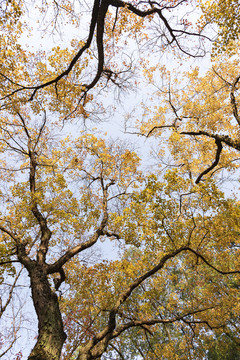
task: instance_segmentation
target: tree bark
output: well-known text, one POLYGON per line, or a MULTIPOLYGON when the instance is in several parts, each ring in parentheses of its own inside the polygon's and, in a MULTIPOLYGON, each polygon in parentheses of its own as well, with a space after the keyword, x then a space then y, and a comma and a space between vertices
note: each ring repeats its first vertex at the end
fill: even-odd
POLYGON ((52 290, 43 266, 35 263, 28 269, 31 282, 32 296, 34 305, 38 319, 38 338, 36 343, 27 360, 59 360, 60 358, 63 345, 66 338, 63 328, 63 324, 57 296, 52 290))

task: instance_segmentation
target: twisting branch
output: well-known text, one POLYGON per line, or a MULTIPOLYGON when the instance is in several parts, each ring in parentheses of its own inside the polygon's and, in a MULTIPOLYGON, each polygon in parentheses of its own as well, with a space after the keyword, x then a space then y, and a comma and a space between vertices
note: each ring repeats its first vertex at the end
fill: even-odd
POLYGON ((195 182, 197 184, 199 183, 204 175, 208 173, 215 168, 218 164, 220 159, 220 155, 223 147, 221 141, 217 139, 215 139, 215 142, 217 146, 217 150, 216 152, 215 159, 211 166, 204 170, 198 177, 195 182))
POLYGON ((98 68, 95 77, 91 83, 87 85, 87 84, 83 85, 88 91, 94 87, 96 85, 102 74, 104 69, 104 53, 103 38, 105 21, 105 17, 109 6, 106 0, 102 1, 100 6, 99 9, 97 21, 97 33, 96 38, 97 42, 98 58, 98 68))
POLYGON ((46 218, 42 214, 38 207, 36 199, 36 172, 37 164, 35 151, 32 148, 32 140, 29 135, 28 146, 28 153, 30 161, 30 166, 29 183, 31 195, 32 205, 31 211, 38 222, 41 232, 41 240, 39 248, 37 252, 37 261, 42 264, 45 263, 47 251, 48 251, 48 246, 52 233, 48 226, 46 218))
POLYGON ((230 147, 240 151, 240 143, 239 139, 235 140, 231 138, 227 135, 222 135, 209 133, 208 131, 203 131, 199 130, 201 131, 182 131, 179 133, 183 135, 198 136, 206 136, 210 138, 214 139, 217 146, 216 157, 215 155, 215 160, 209 168, 205 170, 200 174, 195 182, 196 184, 200 182, 201 178, 206 174, 212 170, 217 166, 219 162, 222 149, 222 143, 224 143, 230 147))
POLYGON ((240 126, 240 117, 239 117, 237 105, 235 96, 234 92, 236 91, 236 86, 238 83, 240 79, 240 75, 238 76, 237 76, 231 87, 230 97, 231 101, 232 108, 233 110, 233 114, 239 126, 240 126))
MULTIPOLYGON (((224 135, 214 134, 207 131, 204 131, 200 130, 198 131, 183 131, 179 132, 180 135, 199 136, 206 136, 215 140, 217 147, 215 158, 215 159, 211 165, 199 175, 195 182, 197 184, 199 183, 204 175, 208 173, 215 168, 218 164, 220 160, 220 156, 223 148, 222 143, 224 143, 230 147, 240 151, 240 143, 239 139, 235 140, 228 136, 229 135, 224 135)), ((142 136, 149 137, 155 130, 160 129, 169 128, 176 129, 176 122, 177 120, 181 120, 181 118, 177 117, 174 121, 174 123, 169 125, 155 126, 149 131, 146 135, 141 133, 134 133, 142 136)), ((176 111, 175 107, 174 109, 174 113, 176 111)))

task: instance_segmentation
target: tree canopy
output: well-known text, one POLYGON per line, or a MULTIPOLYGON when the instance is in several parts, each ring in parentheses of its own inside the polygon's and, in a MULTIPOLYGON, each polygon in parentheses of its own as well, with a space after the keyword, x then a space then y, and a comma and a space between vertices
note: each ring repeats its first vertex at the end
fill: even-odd
POLYGON ((1 200, 0 231, 0 357, 8 359, 50 360, 137 359, 238 359, 240 354, 239 291, 240 210, 239 203, 239 85, 240 81, 239 58, 239 6, 237 1, 203 1, 174 0, 146 1, 96 0, 89 3, 64 0, 33 2, 3 0, 1 4, 0 125, 0 196, 1 200), (125 131, 120 140, 101 131, 117 121, 125 131), (110 245, 114 250, 105 257, 100 253, 110 245), (27 312, 31 302, 37 319, 27 312))

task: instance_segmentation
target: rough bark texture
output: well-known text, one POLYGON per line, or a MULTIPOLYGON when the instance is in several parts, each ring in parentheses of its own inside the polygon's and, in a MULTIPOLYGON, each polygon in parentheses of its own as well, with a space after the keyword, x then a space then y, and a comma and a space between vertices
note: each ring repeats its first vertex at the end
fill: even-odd
POLYGON ((39 333, 37 342, 27 360, 59 360, 61 355, 63 344, 66 338, 66 334, 64 333, 62 319, 59 307, 57 295, 52 291, 46 274, 43 267, 35 263, 29 272, 31 281, 32 295, 34 305, 38 318, 38 323, 39 333))

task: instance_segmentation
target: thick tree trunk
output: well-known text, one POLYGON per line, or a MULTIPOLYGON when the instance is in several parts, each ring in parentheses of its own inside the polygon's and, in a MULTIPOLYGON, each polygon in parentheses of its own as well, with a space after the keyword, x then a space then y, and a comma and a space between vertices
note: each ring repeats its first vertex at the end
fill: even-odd
POLYGON ((43 267, 35 263, 29 270, 29 273, 31 281, 32 296, 34 305, 38 319, 38 338, 37 342, 27 360, 59 360, 61 355, 63 344, 66 338, 63 328, 63 324, 57 296, 51 289, 47 276, 43 269, 43 267))

